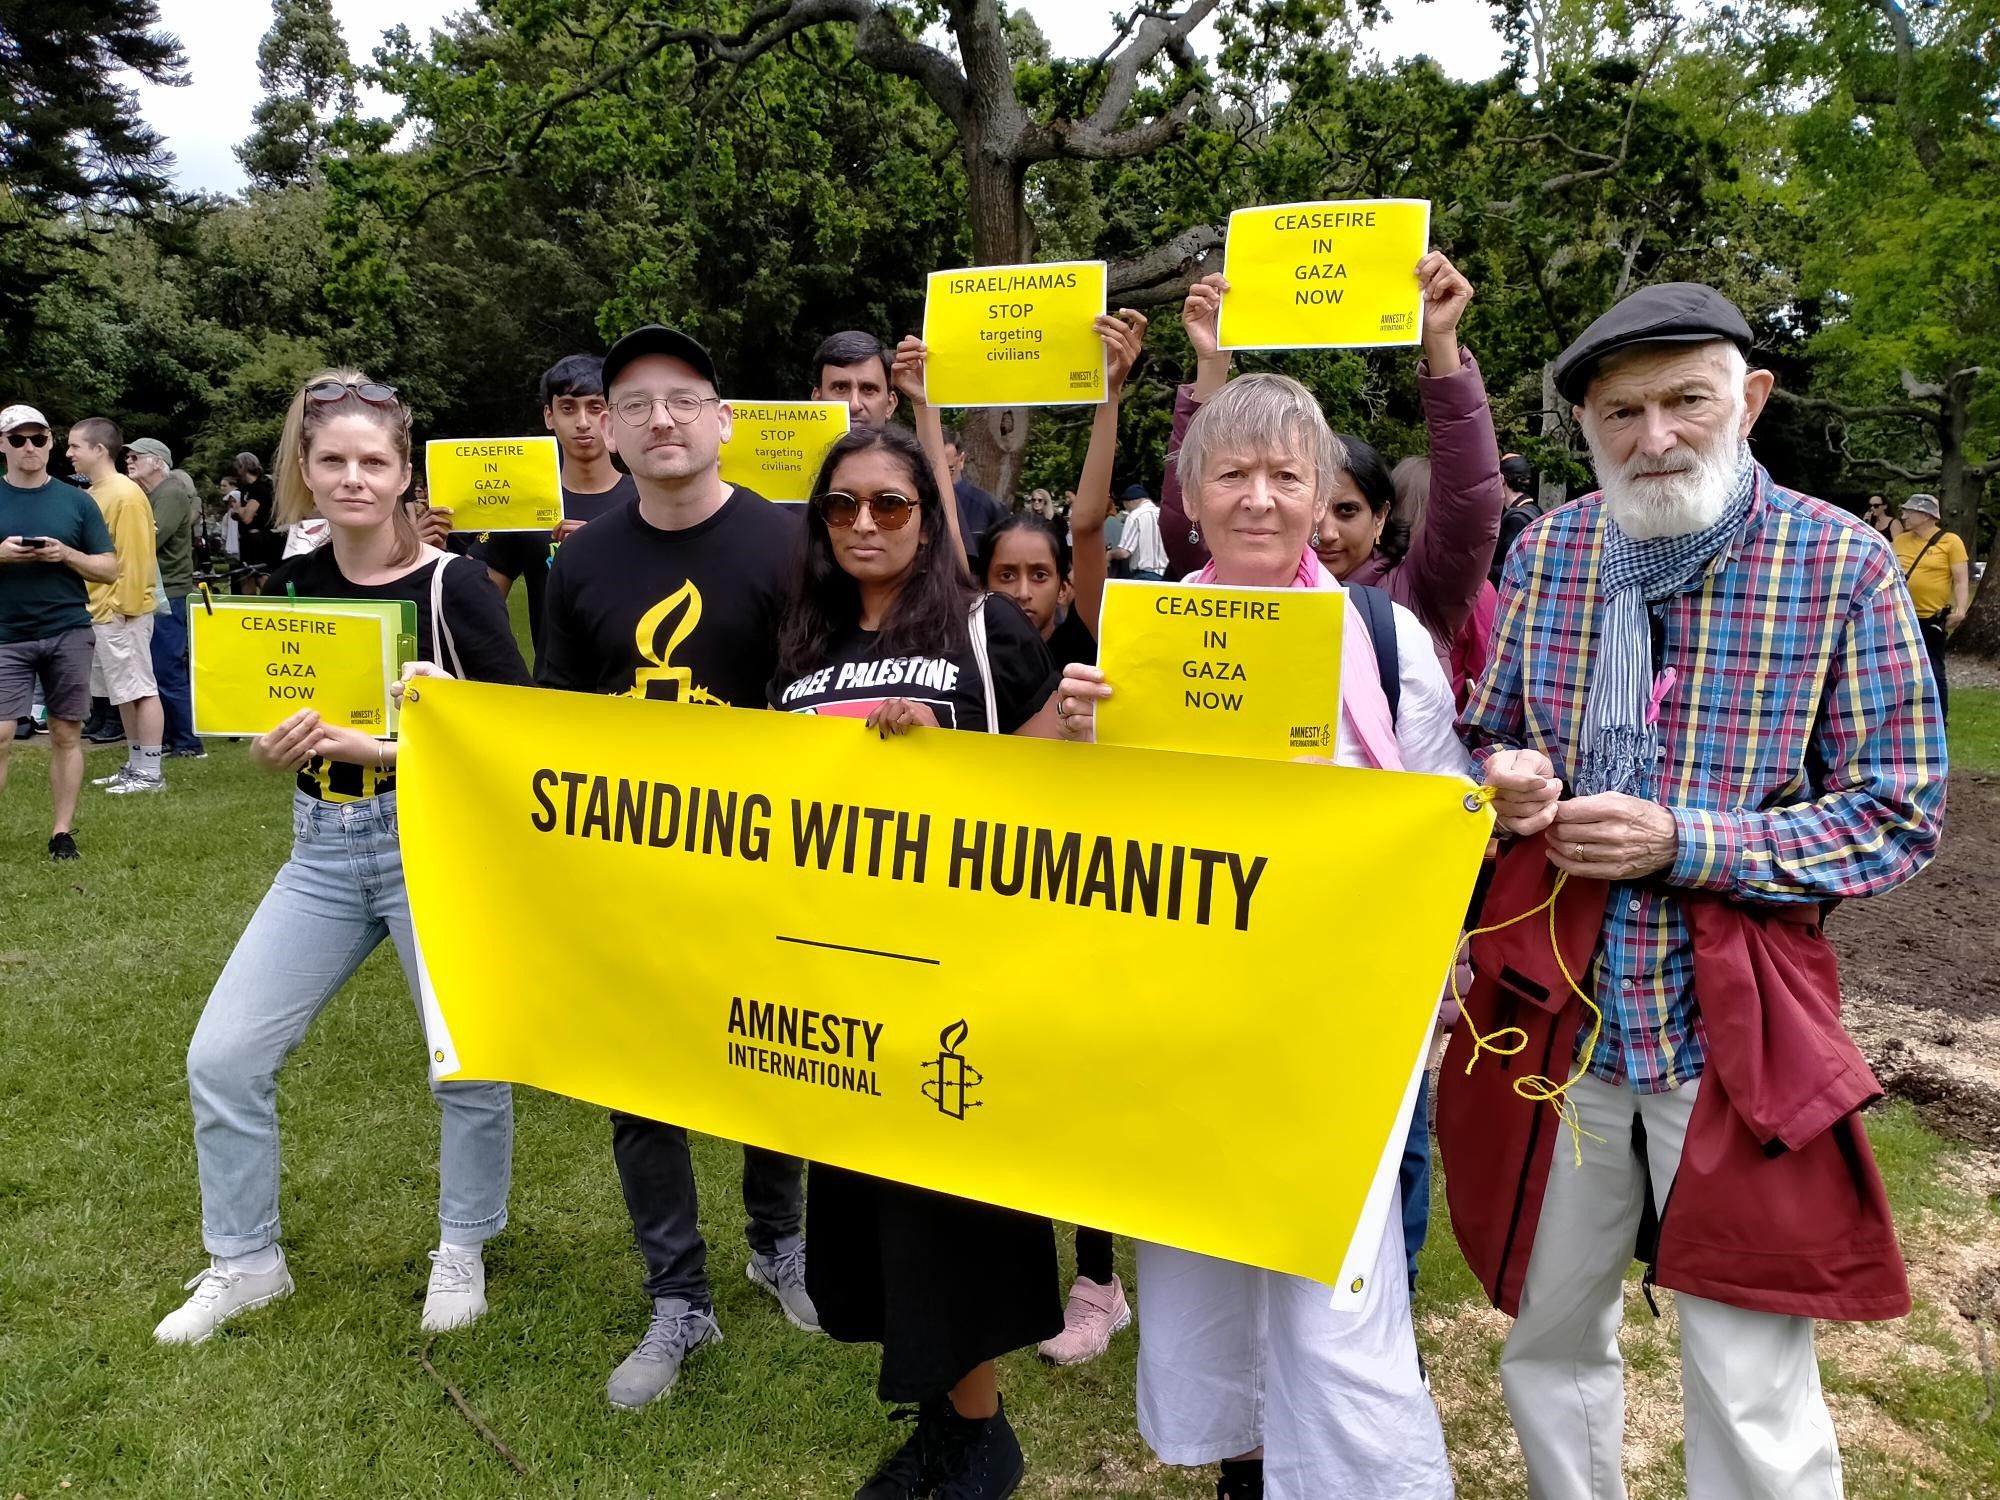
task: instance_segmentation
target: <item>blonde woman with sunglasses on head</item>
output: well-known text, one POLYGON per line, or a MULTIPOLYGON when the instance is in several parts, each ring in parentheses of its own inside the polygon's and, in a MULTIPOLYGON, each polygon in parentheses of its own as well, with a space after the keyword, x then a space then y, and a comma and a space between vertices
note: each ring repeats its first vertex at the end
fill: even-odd
MULTIPOLYGON (((325 1006, 385 936, 394 942, 415 997, 415 950, 398 840, 395 779, 397 746, 300 710, 251 742, 250 758, 262 768, 295 776, 293 848, 218 979, 189 1047, 188 1070, 209 1265, 188 1284, 193 1295, 159 1324, 154 1335, 162 1343, 199 1344, 227 1319, 286 1296, 294 1287, 279 1241, 279 1157, 275 1100, 277 1072, 325 1006)), ((398 499, 410 479, 410 416, 393 388, 346 369, 319 373, 294 397, 285 424, 276 474, 276 522, 287 526, 319 515, 331 525, 331 542, 274 570, 270 592, 308 597, 412 601, 416 606, 418 655, 468 678, 526 685, 529 677, 498 596, 477 563, 454 559, 421 541, 398 499)), ((452 1082, 431 1085, 442 1112, 439 1230, 421 1326, 433 1332, 469 1323, 486 1310, 482 1245, 505 1225, 512 1142, 511 1093, 504 1083, 452 1082)))

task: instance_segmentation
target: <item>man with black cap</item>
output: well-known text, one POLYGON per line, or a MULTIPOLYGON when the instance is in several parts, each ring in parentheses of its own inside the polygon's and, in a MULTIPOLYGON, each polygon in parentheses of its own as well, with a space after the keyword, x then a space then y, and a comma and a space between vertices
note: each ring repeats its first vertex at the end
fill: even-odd
MULTIPOLYGON (((549 571, 537 681, 546 687, 664 701, 761 709, 777 663, 777 632, 795 570, 802 530, 797 515, 721 478, 718 454, 733 425, 710 355, 694 338, 651 324, 620 338, 603 360, 609 442, 632 475, 637 495, 579 529, 561 546, 549 571)), ((645 1268, 654 1314, 643 1340, 609 1379, 607 1397, 620 1408, 641 1407, 671 1388, 688 1353, 721 1337, 713 1313, 686 1131, 679 1126, 613 1113, 613 1152, 645 1268)), ((817 1315, 804 1287, 802 1161, 746 1146, 743 1185, 751 1253, 748 1278, 774 1295, 788 1320, 805 1331, 818 1332, 817 1315)))
POLYGON ((1443 1069, 1438 1125, 1455 1225, 1474 1271, 1514 1322, 1500 1369, 1536 1500, 1622 1500, 1623 1379, 1617 1337, 1637 1231, 1658 1220, 1648 1280, 1677 1292, 1689 1500, 1833 1500, 1841 1494, 1839 1451, 1818 1382, 1813 1318, 1893 1318, 1910 1307, 1903 1268, 1857 1110, 1880 1091, 1840 1024, 1819 905, 1894 888, 1933 857, 1944 801, 1943 735, 1916 619, 1886 542, 1845 511, 1781 487, 1751 456, 1747 440, 1774 380, 1746 366, 1752 333, 1739 311, 1710 287, 1673 283, 1634 293, 1595 322, 1556 362, 1556 387, 1575 407, 1602 489, 1538 521, 1507 557, 1493 661, 1461 719, 1506 837, 1484 919, 1495 924, 1546 897, 1552 918, 1473 940, 1477 981, 1464 1010, 1473 1037, 1512 1027, 1543 1086, 1513 1088, 1491 1057, 1443 1069), (1565 968, 1549 952, 1556 931, 1570 934, 1565 968))
POLYGON ((1160 508, 1143 485, 1133 482, 1116 497, 1123 508, 1123 525, 1117 544, 1109 550, 1110 560, 1126 564, 1124 576, 1132 580, 1159 582, 1164 581, 1168 558, 1159 522, 1160 508))

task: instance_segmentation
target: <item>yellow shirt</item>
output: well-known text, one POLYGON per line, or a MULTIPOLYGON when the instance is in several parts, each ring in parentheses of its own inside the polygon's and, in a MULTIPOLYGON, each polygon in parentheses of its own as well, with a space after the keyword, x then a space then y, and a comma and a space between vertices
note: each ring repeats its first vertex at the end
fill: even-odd
POLYGON ((1963 541, 1954 533, 1940 530, 1930 538, 1920 538, 1910 531, 1893 539, 1893 546, 1919 617, 1928 618, 1949 609, 1953 601, 1952 569, 1967 565, 1968 557, 1963 541))
POLYGON ((112 584, 88 584, 89 607, 93 623, 107 623, 119 616, 149 615, 155 608, 156 542, 155 520, 149 498, 135 482, 119 474, 93 482, 89 491, 102 512, 119 564, 119 576, 112 584))

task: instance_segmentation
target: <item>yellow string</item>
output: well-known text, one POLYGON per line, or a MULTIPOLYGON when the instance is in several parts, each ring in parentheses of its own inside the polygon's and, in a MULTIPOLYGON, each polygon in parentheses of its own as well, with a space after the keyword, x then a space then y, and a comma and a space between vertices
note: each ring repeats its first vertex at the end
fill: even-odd
MULTIPOLYGON (((1556 931, 1555 904, 1568 879, 1567 871, 1559 871, 1548 898, 1533 908, 1499 922, 1477 928, 1464 935, 1462 945, 1474 937, 1502 931, 1547 911, 1551 948, 1564 979, 1589 1012, 1592 1021, 1574 1073, 1560 1084, 1541 1074, 1515 1080, 1514 1092, 1532 1102, 1550 1102, 1571 1133, 1576 1166, 1583 1164, 1581 1142, 1584 1135, 1603 1145, 1603 1138, 1582 1129, 1574 1102, 1566 1097, 1571 1087, 1586 1074, 1603 1030, 1604 1013, 1574 977, 1561 950, 1556 931)), ((1473 1037, 1473 1048, 1464 1071, 1469 1075, 1483 1051, 1508 1058, 1522 1052, 1530 1041, 1524 1029, 1513 1026, 1496 1028, 1493 1033, 1481 1033, 1471 1018, 1459 988, 1456 960, 1451 975, 1451 992, 1460 1009, 1460 1021, 1473 1037)), ((1491 788, 1481 787, 1480 806, 1491 800, 1491 788)))

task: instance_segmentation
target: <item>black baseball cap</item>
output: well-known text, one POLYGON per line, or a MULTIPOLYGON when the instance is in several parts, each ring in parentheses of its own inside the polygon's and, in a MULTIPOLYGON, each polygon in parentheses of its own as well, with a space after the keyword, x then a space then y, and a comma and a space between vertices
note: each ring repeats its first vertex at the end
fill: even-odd
POLYGON ((607 395, 621 371, 636 359, 651 355, 662 355, 679 360, 693 368, 714 387, 720 388, 714 361, 703 345, 688 335, 658 324, 649 324, 633 330, 615 342, 604 358, 602 378, 607 395))
POLYGON ((1582 403, 1598 366, 1608 354, 1642 343, 1730 341, 1748 357, 1752 346, 1752 333, 1742 313, 1720 292, 1699 283, 1675 282, 1646 287, 1624 299, 1598 318, 1558 358, 1552 371, 1557 391, 1574 406, 1582 403))
POLYGON ((1140 500, 1150 498, 1150 492, 1143 484, 1137 483, 1127 484, 1117 497, 1120 502, 1140 500))

